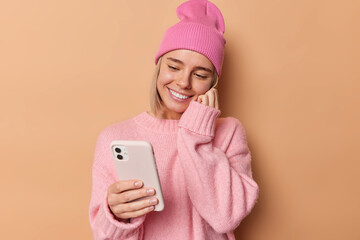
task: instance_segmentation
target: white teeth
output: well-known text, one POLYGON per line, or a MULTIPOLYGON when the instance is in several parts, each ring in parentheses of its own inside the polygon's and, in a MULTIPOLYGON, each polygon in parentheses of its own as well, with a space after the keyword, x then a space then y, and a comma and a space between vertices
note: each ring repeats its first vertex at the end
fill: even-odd
POLYGON ((173 91, 173 90, 170 89, 170 91, 172 94, 173 95, 178 98, 182 99, 186 99, 190 97, 188 96, 182 95, 178 93, 173 91))

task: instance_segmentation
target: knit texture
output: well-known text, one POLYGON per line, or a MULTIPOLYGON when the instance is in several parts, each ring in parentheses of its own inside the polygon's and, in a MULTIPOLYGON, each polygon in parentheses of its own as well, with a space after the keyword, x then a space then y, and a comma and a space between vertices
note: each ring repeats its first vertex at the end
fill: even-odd
POLYGON ((251 156, 247 143, 245 131, 240 122, 233 118, 218 118, 220 111, 208 106, 192 101, 180 120, 157 119, 145 112, 129 120, 109 126, 100 133, 96 145, 92 176, 93 177, 92 192, 89 211, 90 223, 95 239, 157 240, 168 239, 177 240, 234 239, 233 231, 249 213, 255 204, 258 194, 258 186, 252 177, 251 164, 251 156), (118 179, 110 150, 110 143, 114 140, 144 140, 152 143, 154 150, 166 208, 161 212, 152 212, 140 217, 131 219, 130 224, 117 221, 109 210, 107 202, 107 188, 118 179))
POLYGON ((165 34, 159 49, 155 57, 155 65, 162 55, 170 51, 178 49, 185 49, 195 51, 204 55, 211 61, 215 68, 219 77, 220 77, 224 56, 224 49, 226 41, 223 35, 225 30, 224 20, 220 10, 212 3, 206 0, 190 0, 180 5, 177 9, 177 15, 180 20, 179 22, 168 29, 165 34))

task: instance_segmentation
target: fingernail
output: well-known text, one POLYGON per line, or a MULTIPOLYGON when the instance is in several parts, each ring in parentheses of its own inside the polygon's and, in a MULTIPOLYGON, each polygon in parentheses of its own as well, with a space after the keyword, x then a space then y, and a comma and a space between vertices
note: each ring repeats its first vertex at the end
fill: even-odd
POLYGON ((157 199, 155 197, 154 199, 152 199, 148 202, 152 205, 153 205, 157 203, 157 199))
POLYGON ((154 189, 148 189, 147 192, 148 195, 153 195, 154 193, 154 189))
POLYGON ((140 181, 136 181, 138 182, 135 182, 134 186, 135 184, 135 187, 140 187, 141 186, 141 182, 140 181))
POLYGON ((153 206, 149 206, 148 209, 149 211, 154 210, 155 207, 153 206))

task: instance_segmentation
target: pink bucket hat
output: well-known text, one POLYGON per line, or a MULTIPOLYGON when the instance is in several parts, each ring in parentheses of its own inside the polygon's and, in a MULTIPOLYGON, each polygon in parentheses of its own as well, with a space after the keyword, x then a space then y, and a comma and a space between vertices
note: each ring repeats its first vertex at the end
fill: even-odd
POLYGON ((190 0, 180 5, 177 9, 177 16, 179 17, 180 21, 168 29, 165 34, 155 58, 155 64, 157 64, 159 58, 164 54, 170 51, 178 49, 185 49, 195 51, 207 57, 211 61, 215 68, 219 77, 221 74, 221 70, 223 62, 225 45, 226 41, 223 35, 225 30, 225 26, 223 17, 219 9, 212 3, 206 0, 190 0))

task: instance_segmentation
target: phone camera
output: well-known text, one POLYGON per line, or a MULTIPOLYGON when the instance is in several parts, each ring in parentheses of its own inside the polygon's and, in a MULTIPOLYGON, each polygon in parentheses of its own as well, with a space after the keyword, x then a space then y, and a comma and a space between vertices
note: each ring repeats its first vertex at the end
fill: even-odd
POLYGON ((123 156, 119 154, 118 153, 117 158, 120 160, 124 159, 123 158, 123 156))
POLYGON ((117 147, 116 149, 115 147, 115 150, 117 153, 121 153, 121 149, 117 147))

